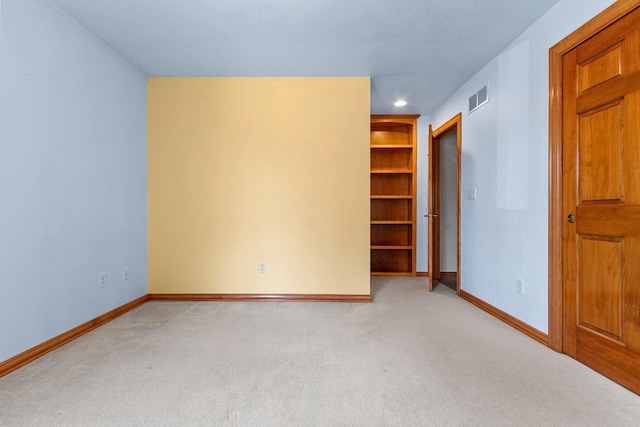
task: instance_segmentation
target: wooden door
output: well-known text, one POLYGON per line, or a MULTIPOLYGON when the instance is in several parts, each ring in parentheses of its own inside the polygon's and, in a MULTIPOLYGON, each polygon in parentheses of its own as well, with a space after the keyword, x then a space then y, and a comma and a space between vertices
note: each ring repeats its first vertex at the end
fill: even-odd
POLYGON ((439 220, 440 188, 440 141, 434 136, 431 124, 429 127, 429 167, 428 190, 428 212, 427 216, 428 228, 428 262, 429 280, 428 278, 429 291, 433 291, 434 287, 434 280, 440 278, 440 225, 439 220))
POLYGON ((566 219, 563 228, 563 351, 573 357, 636 392, 640 394, 640 10, 636 10, 568 52, 563 59, 563 122, 562 211, 566 219))
POLYGON ((440 208, 441 180, 440 176, 441 162, 441 139, 452 132, 456 132, 457 170, 457 245, 457 290, 460 294, 461 284, 461 205, 461 168, 462 164, 461 149, 462 114, 459 113, 434 131, 429 125, 429 137, 428 141, 429 149, 428 204, 428 214, 424 216, 428 217, 428 251, 429 291, 434 289, 434 280, 441 278, 440 263, 440 245, 441 225, 440 208))

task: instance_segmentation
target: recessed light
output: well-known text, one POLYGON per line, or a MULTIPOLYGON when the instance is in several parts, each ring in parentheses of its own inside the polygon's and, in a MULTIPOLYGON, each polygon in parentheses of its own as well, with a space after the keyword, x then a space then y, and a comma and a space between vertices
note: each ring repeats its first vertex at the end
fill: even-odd
POLYGON ((394 103, 395 108, 396 107, 403 107, 407 105, 407 102, 403 100, 399 100, 394 103))

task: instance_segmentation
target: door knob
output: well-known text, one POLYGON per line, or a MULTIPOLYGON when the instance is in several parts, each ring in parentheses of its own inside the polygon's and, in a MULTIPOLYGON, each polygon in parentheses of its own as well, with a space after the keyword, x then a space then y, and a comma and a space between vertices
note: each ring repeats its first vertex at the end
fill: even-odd
POLYGON ((427 218, 431 217, 436 218, 439 216, 436 214, 425 214, 424 217, 427 218))
POLYGON ((572 213, 573 214, 569 214, 567 218, 568 222, 573 224, 574 223, 576 222, 576 216, 572 213))

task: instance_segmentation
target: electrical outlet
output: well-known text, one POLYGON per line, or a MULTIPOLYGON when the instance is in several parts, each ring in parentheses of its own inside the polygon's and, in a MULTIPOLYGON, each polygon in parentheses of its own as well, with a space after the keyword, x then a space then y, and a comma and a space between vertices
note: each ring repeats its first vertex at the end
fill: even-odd
POLYGON ((259 263, 258 270, 260 274, 262 274, 266 273, 266 263, 262 261, 260 262, 259 263))
POLYGON ((107 286, 108 282, 108 277, 106 272, 103 272, 99 273, 99 287, 102 288, 107 286))
POLYGON ((517 279, 517 286, 516 290, 518 294, 524 294, 524 281, 521 279, 517 279))
POLYGON ((129 269, 130 268, 126 267, 123 269, 122 280, 124 281, 128 281, 129 279, 129 269))
POLYGON ((473 187, 468 190, 467 195, 468 200, 476 200, 477 198, 477 188, 475 187, 473 187))

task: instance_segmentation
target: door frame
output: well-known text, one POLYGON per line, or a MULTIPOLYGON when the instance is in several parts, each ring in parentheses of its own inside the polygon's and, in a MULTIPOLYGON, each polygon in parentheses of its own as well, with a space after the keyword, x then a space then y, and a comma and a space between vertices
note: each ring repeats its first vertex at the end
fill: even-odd
POLYGON ((430 124, 429 129, 429 166, 428 189, 428 212, 427 216, 428 224, 428 253, 429 291, 433 291, 433 284, 435 279, 440 277, 440 221, 438 217, 433 218, 433 214, 439 215, 439 211, 434 213, 435 200, 440 197, 440 143, 442 138, 453 131, 456 131, 457 161, 457 277, 456 292, 460 295, 461 287, 461 177, 462 158, 461 154, 462 136, 462 113, 458 114, 433 131, 430 124), (439 226, 434 228, 434 222, 439 226))
POLYGON ((562 212, 562 164, 563 158, 562 147, 563 131, 562 127, 563 95, 562 81, 563 57, 580 44, 633 11, 640 7, 640 0, 617 0, 616 2, 551 48, 549 52, 549 206, 549 245, 548 249, 549 259, 549 288, 548 293, 549 309, 548 346, 557 352, 563 352, 563 268, 562 259, 563 253, 562 230, 564 220, 562 212))

